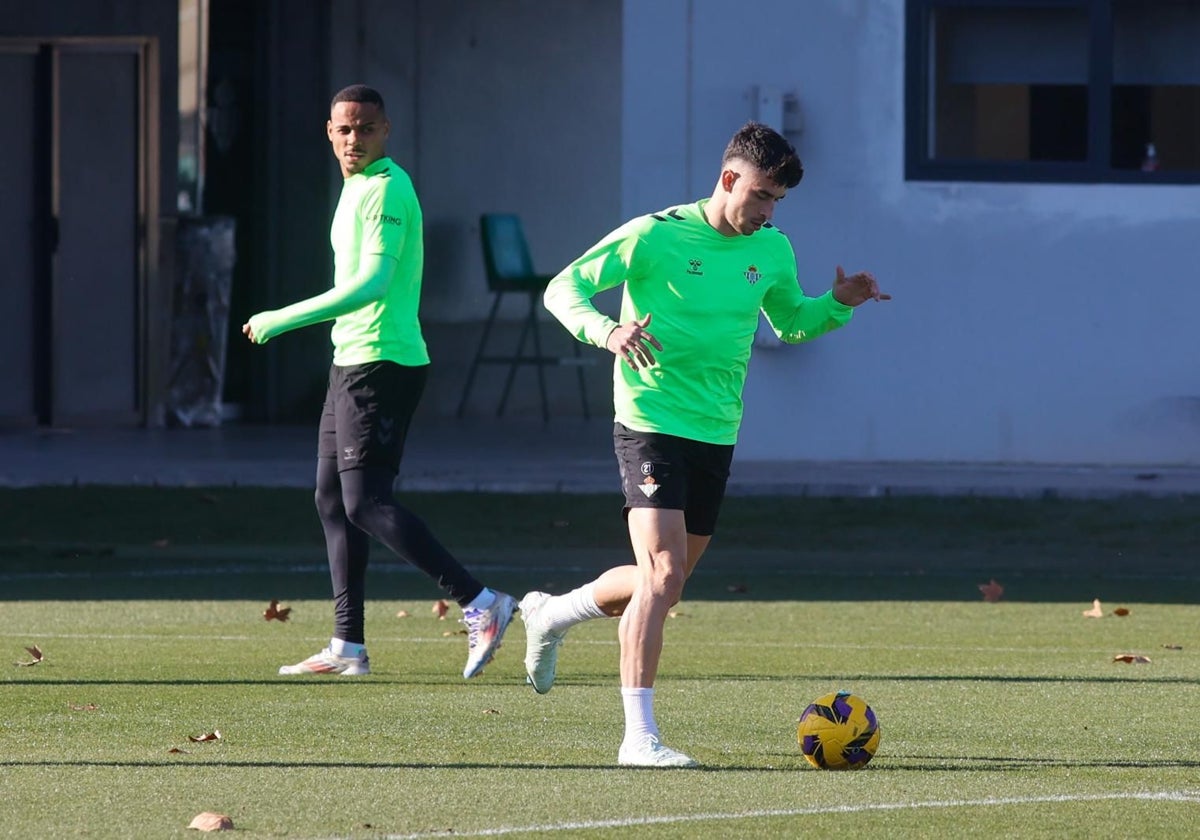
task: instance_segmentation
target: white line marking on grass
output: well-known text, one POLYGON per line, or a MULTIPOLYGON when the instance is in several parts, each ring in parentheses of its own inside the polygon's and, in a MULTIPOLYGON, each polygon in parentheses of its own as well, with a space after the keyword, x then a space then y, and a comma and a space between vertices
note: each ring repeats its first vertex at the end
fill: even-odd
POLYGON ((486 837, 537 832, 576 831, 682 823, 833 814, 848 814, 930 808, 952 808, 1126 800, 1200 802, 1200 792, 1176 791, 1114 793, 993 798, 970 800, 938 800, 816 807, 810 808, 759 810, 739 812, 688 814, 656 817, 635 817, 521 826, 507 826, 472 831, 456 829, 406 834, 387 834, 387 840, 420 840, 437 837, 486 837))
MULTIPOLYGON (((181 641, 246 642, 261 641, 261 637, 242 635, 216 634, 157 634, 135 633, 48 633, 33 631, 12 631, 5 629, 0 632, 0 638, 75 640, 172 642, 181 641)), ((457 645, 462 643, 462 637, 457 635, 449 637, 393 637, 373 635, 372 642, 386 642, 402 644, 422 643, 451 644, 457 645)), ((301 641, 319 642, 324 639, 328 639, 328 635, 301 637, 301 641)), ((615 646, 619 643, 615 640, 590 642, 589 644, 615 646)))
MULTIPOLYGON (((936 645, 883 645, 848 643, 777 642, 763 641, 732 642, 706 641, 703 646, 711 648, 764 649, 819 649, 857 651, 911 651, 1044 654, 1049 653, 1080 653, 1109 654, 1109 648, 1082 649, 1065 647, 999 647, 936 645)), ((24 638, 33 636, 52 639, 110 640, 148 640, 159 641, 182 640, 202 640, 244 642, 259 639, 256 637, 238 635, 158 634, 46 633, 34 631, 14 631, 0 629, 0 637, 24 638)), ((416 642, 457 644, 460 640, 455 637, 398 637, 373 634, 372 641, 394 643, 411 643, 416 642)), ((617 639, 573 639, 569 643, 574 646, 596 646, 611 647, 619 644, 617 639)), ((324 637, 310 637, 318 641, 324 637)))
MULTIPOLYGON (((242 635, 214 634, 156 634, 134 633, 48 633, 32 631, 13 631, 0 629, 0 638, 69 640, 128 641, 139 641, 168 643, 182 641, 200 641, 242 643, 261 641, 261 637, 242 635)), ((462 644, 462 636, 440 637, 393 637, 373 635, 372 642, 406 644, 440 644, 457 645, 462 644)), ((297 640, 316 643, 329 638, 325 635, 302 637, 297 640)), ((616 639, 609 641, 591 641, 587 644, 616 647, 618 643, 616 639)))
MULTIPOLYGON (((155 641, 166 642, 192 640, 205 641, 222 641, 239 642, 258 641, 257 637, 238 635, 174 634, 108 634, 98 633, 82 634, 60 633, 22 632, 0 632, 0 637, 23 638, 89 640, 110 640, 155 641)), ((318 639, 318 637, 310 637, 310 639, 318 639)))

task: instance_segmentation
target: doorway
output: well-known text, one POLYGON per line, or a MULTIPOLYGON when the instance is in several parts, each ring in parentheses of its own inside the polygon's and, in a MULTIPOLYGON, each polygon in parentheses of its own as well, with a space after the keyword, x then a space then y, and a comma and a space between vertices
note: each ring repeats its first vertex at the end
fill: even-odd
POLYGON ((6 243, 0 272, 0 392, 0 426, 136 425, 145 420, 144 353, 147 227, 145 195, 152 178, 146 165, 146 90, 148 46, 142 39, 93 39, 61 41, 0 40, 0 89, 7 91, 14 119, 0 141, 0 229, 6 243))

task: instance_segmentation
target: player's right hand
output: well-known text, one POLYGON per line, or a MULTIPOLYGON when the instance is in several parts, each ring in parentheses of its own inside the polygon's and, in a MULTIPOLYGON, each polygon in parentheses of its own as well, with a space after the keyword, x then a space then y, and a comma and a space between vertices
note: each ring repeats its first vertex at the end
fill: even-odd
POLYGON ((252 343, 259 344, 264 344, 266 341, 265 335, 266 331, 262 323, 265 313, 258 313, 250 318, 242 327, 242 332, 252 343))
POLYGON ((656 364, 656 360, 651 348, 661 351, 663 348, 659 341, 645 329, 650 323, 652 314, 648 313, 642 319, 619 325, 610 332, 606 342, 606 348, 622 359, 633 371, 656 364))

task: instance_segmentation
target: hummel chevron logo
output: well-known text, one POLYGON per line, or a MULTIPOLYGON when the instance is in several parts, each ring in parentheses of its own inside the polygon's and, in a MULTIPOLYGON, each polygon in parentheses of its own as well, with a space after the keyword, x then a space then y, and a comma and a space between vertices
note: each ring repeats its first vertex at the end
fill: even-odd
POLYGON ((378 431, 378 438, 381 443, 386 445, 392 442, 394 434, 394 420, 390 418, 380 418, 380 427, 378 431))
POLYGON ((650 214, 651 217, 658 221, 666 221, 669 216, 669 218, 682 221, 685 218, 674 208, 673 208, 664 214, 654 213, 650 214))

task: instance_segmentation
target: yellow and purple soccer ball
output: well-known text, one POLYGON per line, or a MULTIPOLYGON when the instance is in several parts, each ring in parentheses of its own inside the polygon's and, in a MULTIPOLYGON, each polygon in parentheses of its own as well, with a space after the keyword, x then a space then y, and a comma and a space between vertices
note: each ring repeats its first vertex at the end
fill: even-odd
POLYGON ((822 696, 811 703, 804 711, 799 719, 797 736, 802 752, 809 763, 818 768, 833 770, 861 769, 872 759, 880 743, 880 728, 876 715, 867 702, 857 695, 842 691, 822 696))

